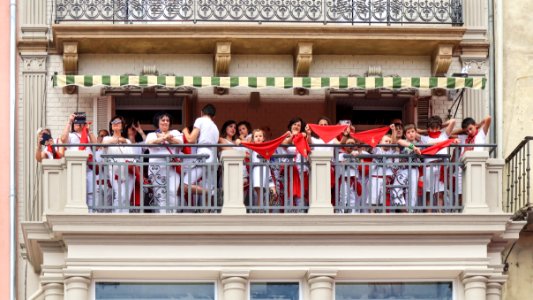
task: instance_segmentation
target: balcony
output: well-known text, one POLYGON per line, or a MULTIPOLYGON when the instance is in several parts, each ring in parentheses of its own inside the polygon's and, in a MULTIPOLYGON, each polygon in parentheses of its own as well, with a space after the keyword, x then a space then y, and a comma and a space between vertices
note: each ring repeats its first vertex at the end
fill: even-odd
POLYGON ((144 23, 161 22, 181 23, 214 22, 245 22, 260 23, 276 22, 321 23, 325 25, 329 23, 362 24, 434 24, 459 26, 463 25, 463 0, 389 0, 374 1, 364 0, 319 0, 305 1, 269 0, 265 1, 255 0, 242 1, 234 0, 227 1, 219 0, 210 1, 202 0, 193 0, 189 1, 177 0, 140 1, 136 0, 105 1, 89 0, 55 0, 55 23, 81 22, 132 23, 140 22, 144 23))
MULTIPOLYGON (((340 147, 332 146, 336 151, 313 151, 307 161, 296 160, 294 154, 275 154, 270 161, 248 162, 241 148, 222 152, 220 162, 208 163, 205 156, 184 154, 168 155, 156 155, 144 154, 131 155, 101 154, 99 160, 87 162, 88 153, 75 150, 66 151, 64 159, 43 161, 42 211, 35 211, 36 219, 49 213, 66 212, 103 214, 112 213, 152 214, 157 213, 240 214, 371 214, 474 213, 502 213, 503 179, 503 160, 489 158, 488 152, 468 152, 461 158, 458 151, 443 155, 433 156, 431 161, 418 156, 400 155, 371 155, 345 156, 342 161, 338 160, 340 147), (200 180, 187 179, 198 172, 200 180), (462 195, 458 192, 462 184, 462 195), (67 189, 60 189, 66 183, 67 189)), ((459 149, 461 144, 451 148, 459 149)))

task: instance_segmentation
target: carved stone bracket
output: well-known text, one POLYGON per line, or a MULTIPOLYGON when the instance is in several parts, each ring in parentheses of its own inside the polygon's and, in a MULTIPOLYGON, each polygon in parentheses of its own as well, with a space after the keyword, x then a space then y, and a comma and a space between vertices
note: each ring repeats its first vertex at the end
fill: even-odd
POLYGON ((450 66, 452 61, 453 49, 453 45, 449 44, 440 44, 435 50, 433 55, 432 70, 432 76, 442 76, 446 75, 450 66))
MULTIPOLYGON (((63 67, 65 75, 78 75, 78 42, 63 42, 63 67)), ((69 86, 64 89, 65 93, 72 94, 76 93, 77 89, 75 86, 69 86)))
POLYGON ((231 59, 231 42, 217 42, 216 45, 214 60, 214 72, 216 76, 229 76, 229 70, 231 59))
POLYGON ((312 55, 313 43, 305 42, 300 42, 297 46, 295 52, 294 58, 296 63, 294 63, 295 67, 294 75, 298 77, 305 77, 309 76, 309 72, 312 59, 312 55))
POLYGON ((46 53, 21 53, 22 62, 23 62, 22 68, 22 72, 25 73, 46 73, 46 53))
POLYGON ((485 76, 488 71, 488 61, 487 61, 489 49, 489 43, 463 43, 460 47, 460 58, 462 65, 462 69, 468 69, 469 75, 480 76, 485 76))

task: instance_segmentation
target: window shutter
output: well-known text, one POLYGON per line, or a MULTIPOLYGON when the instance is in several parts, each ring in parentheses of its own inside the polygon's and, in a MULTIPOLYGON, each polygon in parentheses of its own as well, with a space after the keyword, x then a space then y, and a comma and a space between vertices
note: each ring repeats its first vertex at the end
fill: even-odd
POLYGON ((103 129, 108 129, 108 124, 112 116, 112 96, 100 96, 95 98, 94 103, 95 119, 94 121, 96 126, 92 129, 95 131, 103 129))
POLYGON ((428 120, 431 115, 431 97, 419 97, 417 103, 417 127, 422 129, 426 129, 428 120))

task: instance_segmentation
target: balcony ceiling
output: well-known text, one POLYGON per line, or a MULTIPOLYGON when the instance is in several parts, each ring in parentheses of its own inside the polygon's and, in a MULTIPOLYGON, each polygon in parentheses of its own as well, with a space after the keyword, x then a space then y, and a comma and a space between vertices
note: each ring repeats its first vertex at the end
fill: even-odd
POLYGON ((209 54, 214 52, 216 41, 231 41, 232 54, 293 54, 299 41, 313 42, 313 55, 319 55, 369 55, 431 55, 439 44, 459 45, 466 30, 462 27, 440 26, 414 27, 360 26, 330 24, 326 25, 305 24, 230 24, 223 26, 219 24, 181 24, 177 25, 113 24, 53 24, 53 47, 57 53, 62 53, 63 42, 78 41, 78 53, 163 54, 209 54))

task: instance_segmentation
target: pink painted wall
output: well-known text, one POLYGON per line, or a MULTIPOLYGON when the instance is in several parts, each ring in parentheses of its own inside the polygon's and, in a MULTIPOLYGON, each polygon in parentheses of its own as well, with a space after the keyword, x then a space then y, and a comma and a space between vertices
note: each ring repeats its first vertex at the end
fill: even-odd
POLYGON ((9 97, 9 43, 10 31, 9 0, 0 0, 0 43, 3 45, 0 48, 0 131, 3 136, 3 141, 0 145, 0 160, 1 164, 0 171, 0 299, 9 299, 10 256, 9 255, 10 244, 9 233, 9 157, 10 148, 9 141, 9 97))

